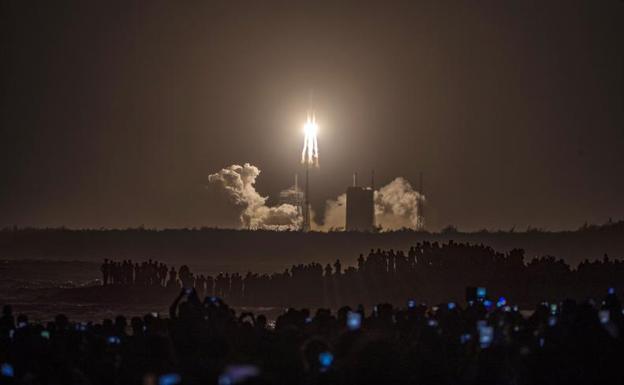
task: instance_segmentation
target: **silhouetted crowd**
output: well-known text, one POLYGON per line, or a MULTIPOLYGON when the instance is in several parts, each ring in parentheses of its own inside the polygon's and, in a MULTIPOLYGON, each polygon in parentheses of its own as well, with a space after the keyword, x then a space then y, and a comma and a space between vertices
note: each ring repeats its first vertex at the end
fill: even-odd
POLYGON ((237 273, 220 273, 215 277, 199 274, 195 275, 187 265, 182 265, 178 270, 163 263, 150 260, 140 263, 134 263, 130 259, 119 262, 105 259, 101 267, 103 285, 138 285, 148 287, 162 287, 179 289, 180 287, 195 288, 200 296, 206 295, 224 297, 240 301, 243 297, 243 277, 237 273))
POLYGON ((195 289, 183 289, 173 302, 168 319, 154 313, 128 320, 123 316, 101 322, 77 323, 62 315, 47 323, 31 323, 24 313, 15 317, 10 306, 5 306, 0 321, 0 381, 9 384, 85 384, 100 385, 123 384, 167 385, 186 384, 436 384, 621 384, 624 378, 620 363, 624 348, 622 333, 624 326, 621 305, 613 289, 600 301, 541 302, 527 318, 505 298, 490 298, 483 287, 464 305, 449 301, 433 307, 410 299, 400 308, 384 302, 368 309, 361 305, 341 308, 336 312, 322 307, 314 312, 307 308, 287 309, 273 323, 261 314, 238 313, 219 298, 212 296, 201 299, 195 289))
POLYGON ((573 298, 581 299, 588 295, 598 295, 611 286, 624 290, 624 261, 605 258, 593 262, 585 261, 576 268, 572 268, 562 260, 547 256, 525 261, 524 251, 518 248, 502 254, 487 246, 450 242, 444 244, 424 242, 411 247, 407 252, 390 250, 371 250, 367 256, 359 255, 356 265, 344 268, 340 260, 324 266, 318 263, 300 264, 273 274, 246 273, 243 277, 240 273, 219 273, 214 275, 193 274, 187 266, 180 266, 179 271, 162 263, 150 260, 142 263, 105 261, 102 267, 104 285, 128 284, 174 288, 195 287, 200 296, 218 296, 237 306, 322 306, 334 308, 344 303, 360 303, 368 305, 385 301, 397 304, 410 297, 436 302, 451 299, 458 302, 464 295, 464 288, 468 286, 486 286, 494 293, 504 293, 518 303, 528 306, 544 299, 573 298))

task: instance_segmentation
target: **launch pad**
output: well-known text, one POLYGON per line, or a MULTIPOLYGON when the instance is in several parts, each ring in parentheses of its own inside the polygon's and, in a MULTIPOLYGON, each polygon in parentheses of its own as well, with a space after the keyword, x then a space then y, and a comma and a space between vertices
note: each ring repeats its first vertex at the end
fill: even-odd
MULTIPOLYGON (((347 188, 345 214, 344 230, 349 231, 372 232, 379 230, 376 221, 376 195, 373 170, 370 187, 362 187, 357 185, 357 173, 354 174, 353 185, 347 188)), ((304 191, 300 192, 295 181, 295 188, 297 197, 296 204, 302 218, 300 230, 306 233, 312 229, 312 217, 310 199, 310 167, 319 167, 319 156, 317 135, 318 126, 314 112, 308 114, 307 119, 303 126, 304 140, 301 156, 301 162, 304 167, 305 177, 304 191)), ((422 172, 420 178, 420 190, 415 201, 417 217, 414 224, 405 227, 412 227, 420 231, 424 231, 424 201, 422 177, 422 172)), ((384 200, 383 187, 378 193, 382 194, 377 198, 384 200)), ((412 187, 406 182, 410 191, 412 187)), ((382 202, 381 207, 387 207, 382 202)))

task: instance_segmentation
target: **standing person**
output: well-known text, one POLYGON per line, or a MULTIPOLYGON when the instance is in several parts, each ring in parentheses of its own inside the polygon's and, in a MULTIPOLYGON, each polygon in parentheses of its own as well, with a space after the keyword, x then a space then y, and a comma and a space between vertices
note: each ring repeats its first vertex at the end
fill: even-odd
POLYGON ((182 265, 179 270, 179 274, 178 275, 183 287, 189 288, 193 287, 193 278, 189 268, 187 265, 182 265))
POLYGON ((166 264, 165 263, 161 263, 159 267, 159 275, 160 280, 159 284, 164 287, 165 285, 166 287, 167 275, 168 269, 166 264))
POLYGON ((238 303, 242 300, 243 290, 243 283, 241 275, 238 273, 233 273, 231 276, 230 294, 230 298, 232 302, 238 303))
POLYGON ((110 261, 110 266, 111 272, 110 270, 111 284, 119 285, 118 284, 120 283, 119 270, 120 270, 119 266, 119 262, 114 262, 110 261))
POLYGON ((206 290, 205 291, 205 296, 214 296, 214 280, 212 276, 208 275, 206 278, 205 283, 206 290))
POLYGON ((177 273, 175 269, 176 268, 172 266, 169 272, 169 279, 167 283, 167 287, 179 287, 177 277, 177 273))
POLYGON ((0 318, 0 335, 6 336, 10 330, 15 330, 15 318, 13 314, 13 310, 11 305, 4 305, 2 311, 2 315, 0 318))
POLYGON ((205 286, 206 280, 205 276, 202 274, 196 278, 195 285, 197 293, 200 298, 204 298, 205 296, 205 286))
POLYGON ((223 273, 221 272, 215 277, 214 282, 214 296, 219 297, 223 297, 223 292, 222 288, 223 282, 223 273))
POLYGON ((104 259, 104 261, 102 265, 101 264, 101 269, 103 280, 103 284, 104 286, 108 285, 109 281, 110 270, 109 267, 109 263, 108 259, 104 259))
POLYGON ((334 275, 339 276, 342 274, 342 266, 340 260, 341 259, 337 259, 334 264, 334 275))
POLYGON ((134 265, 133 269, 134 271, 134 284, 140 284, 142 278, 140 268, 140 266, 138 262, 137 261, 134 265))

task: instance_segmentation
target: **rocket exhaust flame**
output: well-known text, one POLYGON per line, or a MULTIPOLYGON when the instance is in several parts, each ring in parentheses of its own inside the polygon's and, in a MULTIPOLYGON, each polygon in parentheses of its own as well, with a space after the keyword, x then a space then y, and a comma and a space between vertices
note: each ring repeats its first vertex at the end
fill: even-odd
POLYGON ((302 231, 309 231, 311 228, 311 211, 309 197, 309 169, 310 165, 318 167, 319 163, 318 154, 318 144, 316 136, 318 129, 314 113, 309 114, 303 128, 305 136, 304 137, 304 143, 301 162, 305 165, 305 174, 306 178, 305 183, 305 190, 303 206, 302 208, 303 216, 302 231))
POLYGON ((304 146, 303 146, 301 163, 306 164, 318 166, 319 164, 318 144, 316 135, 318 130, 318 126, 315 119, 315 115, 313 114, 310 116, 309 114, 305 124, 304 125, 304 146))
MULTIPOLYGON (((327 200, 323 224, 314 221, 309 199, 309 173, 310 165, 318 167, 319 161, 317 136, 318 127, 314 114, 309 114, 304 127, 305 138, 301 161, 305 169, 305 191, 300 190, 296 177, 294 186, 280 193, 282 204, 275 206, 267 206, 268 197, 259 194, 255 187, 255 183, 260 171, 256 166, 246 163, 242 166, 234 164, 208 176, 209 183, 225 195, 238 217, 241 227, 249 229, 321 231, 345 229, 346 194, 339 195, 335 200, 327 200)), ((406 228, 422 229, 422 221, 419 217, 425 200, 422 191, 416 191, 406 179, 399 177, 377 190, 373 188, 375 223, 384 230, 398 230, 406 228)))

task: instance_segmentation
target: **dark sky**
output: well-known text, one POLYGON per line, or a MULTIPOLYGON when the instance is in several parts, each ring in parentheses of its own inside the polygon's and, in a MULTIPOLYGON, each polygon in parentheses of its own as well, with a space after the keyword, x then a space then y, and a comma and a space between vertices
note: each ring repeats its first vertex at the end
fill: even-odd
POLYGON ((314 175, 314 205, 319 209, 325 200, 341 193, 350 182, 353 170, 367 176, 374 167, 379 185, 401 175, 417 184, 419 171, 424 171, 428 226, 433 230, 452 223, 464 230, 539 227, 550 229, 576 228, 586 221, 596 223, 624 217, 624 2, 617 0, 589 1, 434 1, 322 2, 125 2, 3 1, 0 6, 0 98, 0 225, 94 227, 228 225, 219 207, 206 192, 207 175, 233 163, 251 162, 262 170, 257 186, 260 193, 273 196, 290 184, 299 164, 303 123, 311 96, 319 122, 320 168, 314 175))

